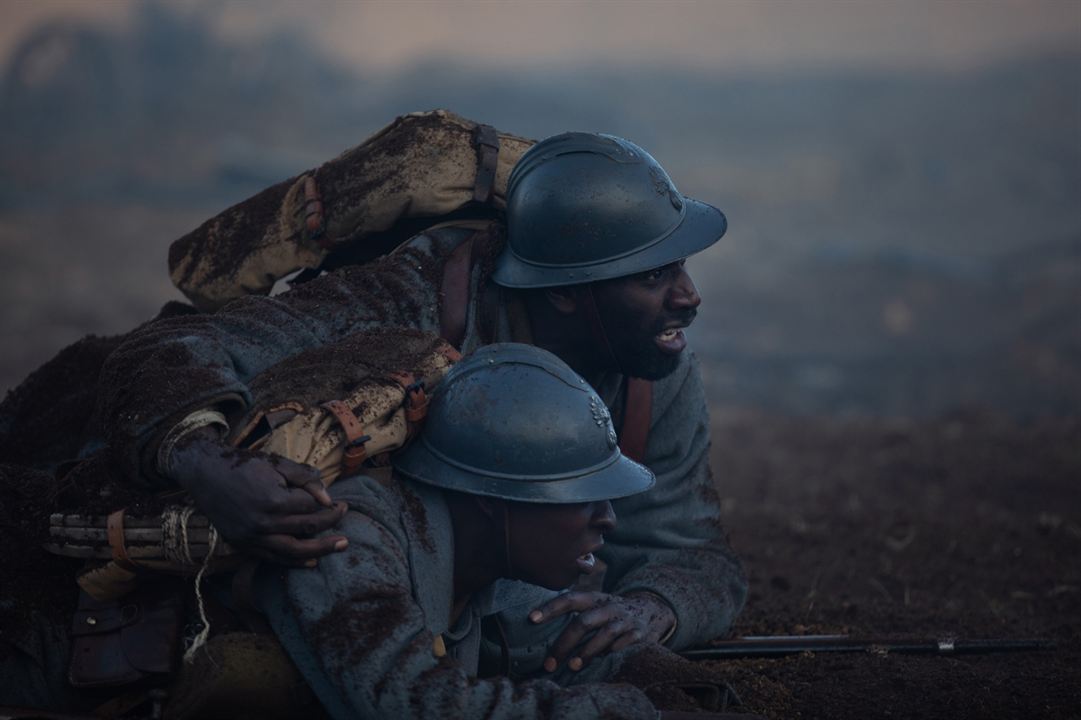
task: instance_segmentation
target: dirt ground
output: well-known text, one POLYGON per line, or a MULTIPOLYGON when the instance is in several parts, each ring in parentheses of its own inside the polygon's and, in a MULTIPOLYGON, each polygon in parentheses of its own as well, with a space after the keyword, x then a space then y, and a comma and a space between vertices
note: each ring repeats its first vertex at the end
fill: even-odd
POLYGON ((1055 650, 953 657, 810 653, 786 658, 710 662, 710 670, 732 683, 748 710, 773 718, 1081 718, 1081 562, 1081 418, 1019 422, 987 412, 961 411, 930 421, 866 419, 795 418, 715 408, 712 461, 733 546, 742 555, 751 583, 750 597, 734 631, 738 635, 837 633, 883 637, 1045 638, 1057 641, 1055 650))

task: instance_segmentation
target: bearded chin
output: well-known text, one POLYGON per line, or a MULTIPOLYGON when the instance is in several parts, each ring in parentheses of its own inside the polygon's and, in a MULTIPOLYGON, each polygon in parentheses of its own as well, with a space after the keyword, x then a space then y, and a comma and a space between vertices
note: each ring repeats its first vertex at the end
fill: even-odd
POLYGON ((679 365, 680 356, 664 353, 655 347, 638 345, 619 348, 617 352, 619 362, 622 372, 626 375, 653 381, 662 379, 673 373, 679 365))

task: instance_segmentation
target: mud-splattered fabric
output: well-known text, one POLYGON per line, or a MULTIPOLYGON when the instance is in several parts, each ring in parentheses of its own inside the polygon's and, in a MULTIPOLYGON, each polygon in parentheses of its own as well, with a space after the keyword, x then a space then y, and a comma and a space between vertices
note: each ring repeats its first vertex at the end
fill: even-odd
POLYGON ((361 476, 341 480, 329 490, 336 500, 347 502, 351 509, 336 532, 349 537, 349 549, 321 560, 317 569, 267 570, 259 579, 258 596, 278 638, 333 718, 398 718, 461 717, 496 720, 504 718, 563 718, 571 720, 598 718, 657 718, 657 712, 643 692, 626 684, 598 684, 619 672, 624 660, 639 650, 611 655, 579 672, 539 678, 543 658, 563 625, 555 623, 537 626, 527 622, 528 611, 554 594, 550 591, 505 579, 474 595, 456 622, 451 624, 453 597, 453 529, 442 491, 402 478, 387 482, 361 476), (498 616, 506 637, 514 639, 506 651, 514 677, 476 678, 482 655, 499 646, 499 641, 483 637, 484 618, 498 616))

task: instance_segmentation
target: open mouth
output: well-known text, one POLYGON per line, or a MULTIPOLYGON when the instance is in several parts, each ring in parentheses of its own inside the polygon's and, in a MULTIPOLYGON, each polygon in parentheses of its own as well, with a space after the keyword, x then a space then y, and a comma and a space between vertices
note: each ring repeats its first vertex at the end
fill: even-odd
POLYGON ((590 552, 580 556, 576 559, 576 563, 579 570, 582 574, 591 574, 596 566, 596 558, 594 553, 590 552))
POLYGON ((654 336, 655 342, 661 351, 670 354, 678 354, 686 347, 686 340, 683 331, 686 326, 678 326, 676 327, 668 328, 654 336))
POLYGON ((591 550, 576 558, 576 563, 580 573, 588 575, 592 573, 595 569, 597 564, 597 559, 595 553, 604 545, 603 540, 591 549, 591 550))
POLYGON ((670 341, 676 338, 681 332, 681 328, 671 328, 662 332, 657 336, 661 341, 666 342, 670 341))

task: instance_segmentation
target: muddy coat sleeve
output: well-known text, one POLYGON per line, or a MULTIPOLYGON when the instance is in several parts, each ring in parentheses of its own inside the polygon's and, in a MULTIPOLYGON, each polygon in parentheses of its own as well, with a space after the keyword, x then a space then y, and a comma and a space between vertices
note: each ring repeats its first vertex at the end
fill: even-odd
POLYGON ((123 475, 165 482, 155 473, 154 452, 161 435, 192 410, 215 405, 236 416, 250 404, 249 381, 263 370, 306 349, 330 343, 357 332, 385 326, 403 326, 439 332, 439 292, 444 258, 468 233, 448 232, 418 236, 393 254, 363 266, 342 268, 274 297, 251 297, 237 300, 216 313, 175 318, 150 323, 133 333, 110 357, 103 368, 97 418, 123 475))
POLYGON ((399 519, 401 510, 385 497, 389 494, 372 479, 347 479, 333 485, 331 493, 352 508, 336 531, 349 538, 348 550, 321 559, 318 568, 285 571, 284 582, 262 579, 260 594, 269 605, 268 617, 281 642, 333 718, 471 718, 495 720, 506 718, 562 718, 573 720, 596 718, 657 718, 657 712, 642 692, 628 685, 588 684, 565 688, 545 679, 514 683, 507 678, 478 679, 446 657, 437 660, 433 652, 433 634, 428 630, 423 610, 414 597, 414 584, 425 579, 412 577, 407 536, 399 519), (275 611, 275 591, 283 600, 275 611))
POLYGON ((709 438, 709 416, 697 359, 687 351, 677 369, 671 376, 653 384, 653 407, 645 464, 656 473, 657 483, 649 492, 614 502, 618 524, 601 556, 609 565, 606 577, 606 591, 621 595, 644 590, 658 595, 672 607, 678 620, 675 632, 666 644, 676 651, 721 636, 729 629, 746 598, 747 583, 739 561, 730 548, 720 521, 720 506, 708 462, 709 438))

